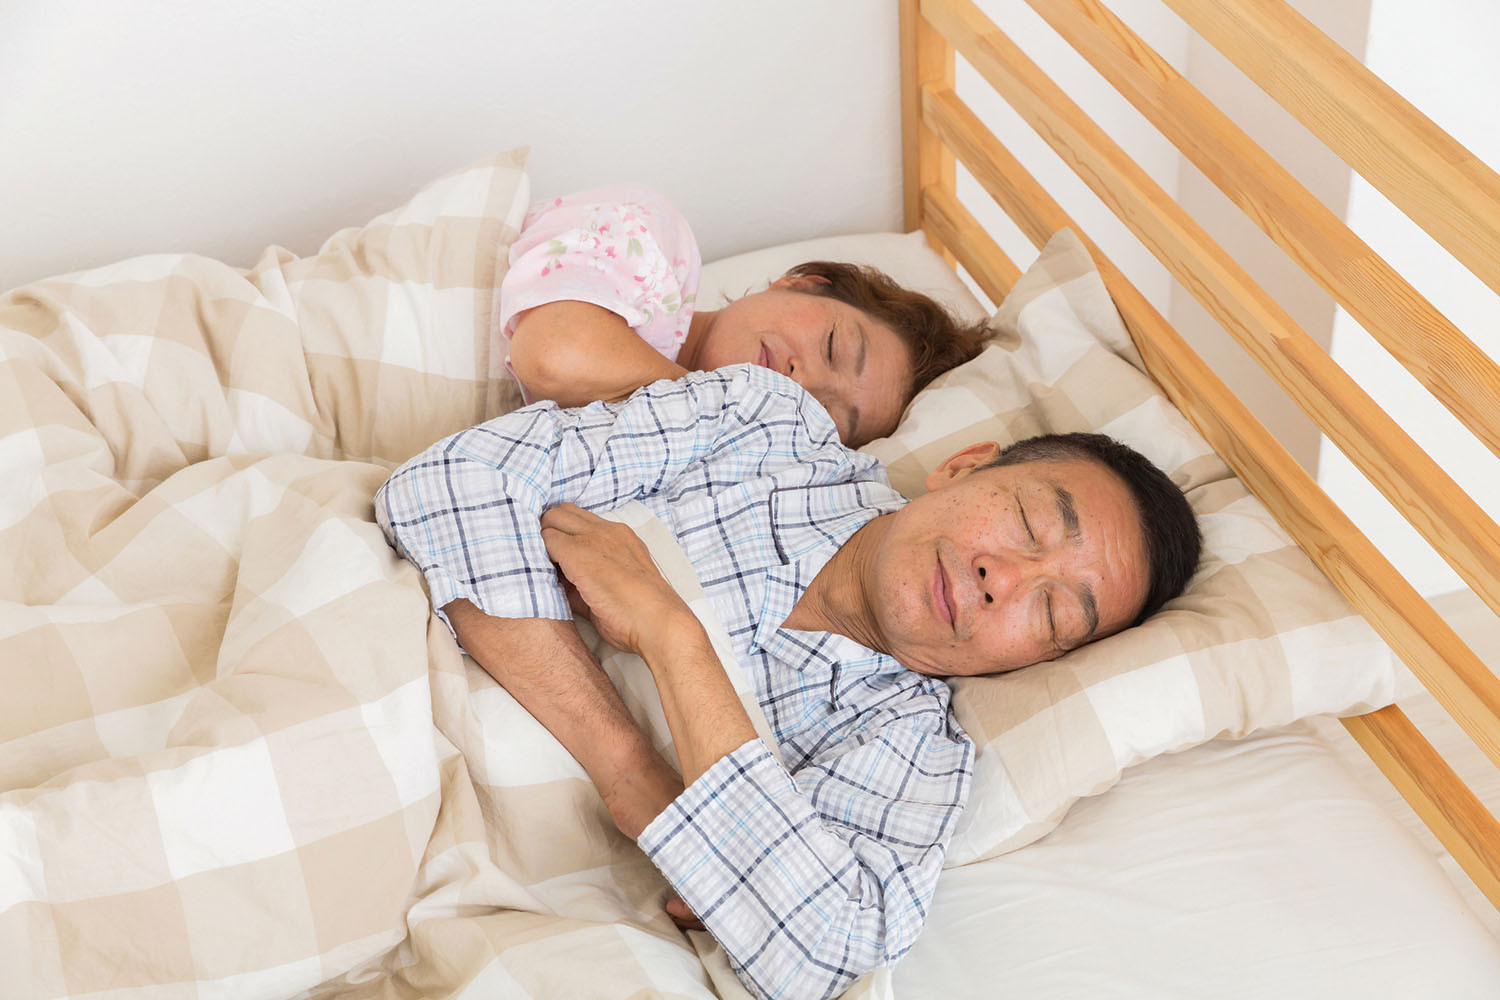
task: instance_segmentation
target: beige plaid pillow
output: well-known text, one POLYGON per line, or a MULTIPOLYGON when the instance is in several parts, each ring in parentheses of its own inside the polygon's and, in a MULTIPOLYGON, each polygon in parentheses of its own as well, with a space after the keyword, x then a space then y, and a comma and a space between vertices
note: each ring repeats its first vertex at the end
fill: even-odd
POLYGON ((953 451, 977 440, 1011 441, 1047 431, 1100 431, 1133 446, 1169 472, 1190 498, 1204 532, 1204 558, 1185 593, 1143 625, 1049 662, 1007 675, 954 680, 956 716, 978 746, 974 791, 949 853, 950 867, 1012 850, 1049 833, 1078 798, 1107 790, 1129 765, 1220 736, 1238 736, 1314 714, 1364 712, 1394 701, 1398 667, 1390 651, 1140 369, 1138 357, 1084 246, 1071 232, 1057 233, 995 314, 996 341, 977 359, 943 376, 916 398, 895 435, 866 447, 887 464, 893 484, 910 496, 920 492, 925 474, 953 451))

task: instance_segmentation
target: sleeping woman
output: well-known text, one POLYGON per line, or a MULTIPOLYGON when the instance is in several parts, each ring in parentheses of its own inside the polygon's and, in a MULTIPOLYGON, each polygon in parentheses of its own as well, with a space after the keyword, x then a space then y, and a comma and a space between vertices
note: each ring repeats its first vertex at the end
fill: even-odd
POLYGON ((716 310, 694 309, 701 264, 697 243, 681 214, 658 193, 639 187, 617 185, 533 204, 510 251, 510 267, 502 282, 496 334, 509 371, 518 379, 526 402, 549 398, 566 407, 622 398, 651 381, 677 378, 690 371, 751 361, 793 378, 829 411, 845 444, 853 448, 892 433, 909 399, 935 376, 977 355, 987 334, 982 325, 960 323, 930 297, 903 288, 875 269, 842 263, 810 262, 795 267, 764 291, 746 295, 716 310))

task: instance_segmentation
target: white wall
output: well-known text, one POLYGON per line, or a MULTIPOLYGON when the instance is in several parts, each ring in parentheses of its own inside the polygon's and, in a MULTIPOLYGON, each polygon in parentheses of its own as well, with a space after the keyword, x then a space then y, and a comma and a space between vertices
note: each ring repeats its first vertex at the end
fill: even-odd
MULTIPOLYGON (((886 0, 762 0, 756 3, 615 4, 596 0, 439 0, 422 8, 403 0, 340 0, 311 4, 282 0, 5 0, 0 15, 0 288, 145 252, 189 249, 245 265, 270 242, 308 253, 336 228, 361 222, 403 199, 425 180, 492 151, 529 143, 536 191, 544 195, 622 179, 642 180, 668 191, 692 221, 708 258, 815 235, 901 228, 896 8, 886 0)), ((1069 173, 1067 206, 1143 285, 1165 290, 1163 274, 1069 173)), ((1019 0, 985 0, 982 5, 1045 63, 1063 61, 1063 80, 1092 74, 1019 0)), ((1106 85, 1095 78, 1090 105, 1130 133, 1125 141, 1171 185, 1177 159, 1106 85)), ((1012 117, 1017 152, 1043 172, 1067 171, 1012 117)), ((1158 0, 1131 0, 1121 10, 1159 8, 1158 0)), ((1030 261, 1029 247, 1016 246, 1016 260, 1030 261)))
MULTIPOLYGON (((1342 214, 1348 198, 1350 175, 1349 167, 1195 32, 1180 71, 1337 216, 1342 214)), ((1184 163, 1176 196, 1188 213, 1317 344, 1328 347, 1336 307, 1330 296, 1192 165, 1184 163)), ((1312 472, 1318 465, 1322 436, 1314 424, 1184 288, 1174 287, 1168 318, 1297 461, 1312 472)), ((1364 52, 1369 0, 1298 0, 1294 5, 1318 27, 1358 58, 1364 52)))
MULTIPOLYGON (((1038 179, 1082 230, 1099 245, 1112 261, 1166 315, 1171 292, 1171 279, 1150 254, 1049 147, 960 57, 956 69, 955 90, 1029 172, 1038 179)), ((1167 191, 1176 189, 1180 156, 1137 112, 1028 6, 1025 0, 978 0, 978 4, 1012 41, 1069 95, 1167 191)), ((1115 0, 1108 6, 1169 60, 1181 59, 1187 43, 1186 29, 1156 0, 1115 0)), ((958 189, 961 200, 997 240, 1009 257, 1023 268, 1033 260, 1036 252, 960 164, 958 189)))
POLYGON ((366 221, 443 172, 499 149, 531 144, 534 189, 540 196, 628 178, 659 186, 678 202, 698 232, 707 258, 825 233, 896 229, 900 224, 897 16, 894 4, 852 0, 759 0, 755 3, 614 3, 601 0, 319 0, 4 0, 0 19, 0 287, 145 252, 189 249, 245 265, 270 242, 308 253, 336 228, 366 221))
MULTIPOLYGON (((1500 7, 1491 0, 1372 0, 1366 64, 1484 162, 1500 168, 1500 130, 1497 126, 1496 95, 1500 93, 1500 7)), ((1332 354, 1458 482, 1492 516, 1500 516, 1500 462, 1443 409, 1342 310, 1334 324, 1332 354)), ((1500 299, 1358 177, 1348 207, 1348 223, 1454 323, 1492 356, 1500 359, 1500 299)), ((1318 480, 1421 591, 1431 594, 1461 587, 1460 579, 1330 443, 1322 451, 1318 480)))

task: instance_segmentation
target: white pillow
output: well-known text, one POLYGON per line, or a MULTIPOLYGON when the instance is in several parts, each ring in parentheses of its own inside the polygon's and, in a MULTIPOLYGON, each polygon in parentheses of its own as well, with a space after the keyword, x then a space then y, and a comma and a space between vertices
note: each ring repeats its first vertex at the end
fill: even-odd
POLYGON ((986 311, 948 265, 927 244, 923 234, 917 233, 879 233, 826 237, 757 250, 705 264, 702 273, 696 302, 699 309, 716 309, 745 294, 761 290, 792 267, 812 260, 829 260, 868 265, 880 269, 907 288, 927 294, 967 321, 983 320, 986 311))

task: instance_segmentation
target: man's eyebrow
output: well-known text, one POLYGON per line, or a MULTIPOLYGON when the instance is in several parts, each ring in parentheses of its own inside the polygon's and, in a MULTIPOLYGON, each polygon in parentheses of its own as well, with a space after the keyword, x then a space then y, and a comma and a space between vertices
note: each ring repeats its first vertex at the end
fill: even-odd
MULTIPOLYGON (((1071 538, 1077 538, 1081 533, 1080 524, 1073 495, 1066 489, 1054 483, 1052 486, 1058 511, 1064 525, 1066 535, 1071 538)), ((1096 597, 1090 585, 1085 582, 1079 589, 1081 603, 1088 627, 1077 645, 1086 644, 1096 632, 1100 621, 1096 597)))
POLYGON ((1055 496, 1056 505, 1063 522, 1066 534, 1070 537, 1077 537, 1080 533, 1080 524, 1073 496, 1068 490, 1056 484, 1052 484, 1055 496))
POLYGON ((1081 586, 1080 591, 1081 602, 1087 625, 1087 629, 1075 647, 1083 645, 1090 641, 1097 630, 1099 623, 1099 615, 1096 598, 1091 586, 1086 583, 1081 586))

